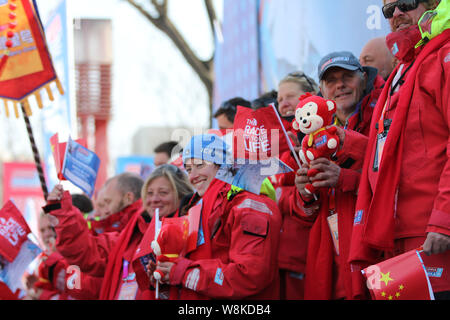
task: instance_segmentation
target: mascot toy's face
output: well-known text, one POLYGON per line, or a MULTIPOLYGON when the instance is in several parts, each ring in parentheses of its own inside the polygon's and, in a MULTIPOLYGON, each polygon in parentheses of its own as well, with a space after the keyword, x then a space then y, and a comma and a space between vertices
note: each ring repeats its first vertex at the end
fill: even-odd
POLYGON ((295 115, 295 119, 293 124, 293 128, 300 131, 305 134, 312 134, 324 127, 331 124, 333 115, 336 109, 334 101, 324 99, 319 97, 312 97, 307 99, 300 103, 296 110, 295 115))
POLYGON ((300 131, 305 134, 309 134, 313 133, 318 130, 323 126, 324 122, 323 118, 318 114, 318 105, 314 102, 309 102, 302 107, 296 110, 296 114, 295 114, 297 122, 299 126, 300 131))

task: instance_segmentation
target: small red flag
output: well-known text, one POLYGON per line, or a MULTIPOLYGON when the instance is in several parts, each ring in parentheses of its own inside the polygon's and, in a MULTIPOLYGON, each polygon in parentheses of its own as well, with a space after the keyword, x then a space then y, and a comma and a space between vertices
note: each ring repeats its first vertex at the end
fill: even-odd
POLYGON ((12 201, 8 201, 4 207, 0 211, 0 255, 7 259, 9 262, 13 262, 17 256, 24 241, 26 241, 28 235, 31 231, 29 227, 21 213, 13 203, 12 201))
POLYGON ((367 280, 367 285, 374 300, 435 300, 425 267, 418 251, 414 250, 403 254, 364 269, 363 273, 367 280))
POLYGON ((289 150, 289 146, 281 124, 273 107, 269 106, 255 110, 238 106, 236 116, 234 122, 233 143, 234 159, 265 160, 274 157, 279 157, 284 152, 289 150))

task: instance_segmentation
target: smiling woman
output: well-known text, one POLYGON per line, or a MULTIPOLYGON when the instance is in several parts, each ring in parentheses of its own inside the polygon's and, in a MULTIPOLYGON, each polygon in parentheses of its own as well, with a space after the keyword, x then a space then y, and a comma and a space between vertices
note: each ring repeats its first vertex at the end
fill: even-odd
POLYGON ((159 209, 160 217, 165 217, 175 213, 179 206, 181 198, 193 192, 186 175, 178 167, 171 165, 162 165, 155 170, 149 177, 142 188, 142 197, 144 209, 152 219, 157 208, 159 209))
POLYGON ((277 263, 275 257, 282 218, 275 202, 265 195, 257 195, 232 186, 215 178, 219 165, 226 163, 229 148, 221 138, 215 135, 210 134, 193 137, 183 151, 183 161, 191 182, 195 187, 197 192, 179 212, 182 213, 200 208, 201 214, 197 247, 185 257, 179 258, 174 262, 160 262, 157 268, 165 273, 164 282, 174 286, 181 286, 180 300, 198 300, 206 298, 221 299, 279 299, 277 263))

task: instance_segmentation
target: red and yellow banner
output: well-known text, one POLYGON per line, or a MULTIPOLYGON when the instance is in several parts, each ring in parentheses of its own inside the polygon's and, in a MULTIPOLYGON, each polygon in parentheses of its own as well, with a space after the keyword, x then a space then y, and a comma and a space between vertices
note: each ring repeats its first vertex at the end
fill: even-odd
POLYGON ((28 99, 33 95, 39 107, 43 108, 40 90, 45 89, 50 99, 54 99, 50 85, 53 81, 61 94, 65 94, 52 64, 52 60, 45 41, 45 36, 35 3, 30 0, 0 0, 0 97, 4 102, 5 114, 9 117, 9 103, 13 105, 15 116, 19 118, 18 103, 23 104, 25 111, 29 117, 32 113, 28 99))

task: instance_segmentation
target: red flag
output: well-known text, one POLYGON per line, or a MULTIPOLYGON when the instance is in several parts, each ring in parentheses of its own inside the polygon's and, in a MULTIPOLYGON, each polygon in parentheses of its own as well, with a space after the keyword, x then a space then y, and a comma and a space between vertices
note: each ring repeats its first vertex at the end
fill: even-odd
POLYGON ((198 240, 199 233, 200 219, 202 207, 202 203, 199 203, 191 208, 188 212, 187 216, 186 217, 188 221, 189 228, 189 232, 187 242, 186 252, 183 254, 186 254, 196 249, 198 240))
POLYGON ((236 116, 234 122, 233 143, 234 159, 264 160, 274 157, 278 157, 284 152, 289 150, 289 146, 283 131, 282 124, 280 123, 273 107, 269 106, 255 110, 238 106, 236 116))
POLYGON ((434 300, 434 296, 431 287, 423 262, 418 251, 414 250, 395 257, 364 269, 363 273, 367 280, 367 285, 374 300, 434 300))
POLYGON ((5 30, 6 36, 0 44, 1 69, 0 78, 0 96, 5 102, 5 112, 8 117, 9 113, 7 103, 9 101, 13 102, 15 115, 19 117, 17 104, 22 103, 28 116, 32 114, 28 99, 34 95, 39 108, 43 108, 42 102, 39 90, 46 89, 49 98, 53 101, 53 95, 50 87, 50 83, 55 82, 60 94, 64 94, 63 89, 54 69, 48 49, 45 42, 45 36, 40 19, 33 1, 29 0, 18 0, 13 2, 9 0, 9 5, 4 4, 0 5, 0 15, 2 19, 0 22, 0 30, 5 30))
MULTIPOLYGON (((66 180, 62 173, 62 170, 64 161, 64 157, 66 149, 67 142, 59 143, 58 135, 57 133, 51 137, 50 140, 50 144, 53 156, 55 162, 55 166, 57 171, 57 176, 60 181, 66 180)), ((76 141, 76 142, 86 148, 87 148, 87 143, 86 139, 79 139, 74 141, 76 141)))
POLYGON ((28 225, 20 212, 13 203, 12 201, 8 201, 4 207, 0 211, 0 254, 10 262, 13 262, 19 252, 23 242, 27 240, 27 236, 31 231, 28 225))

